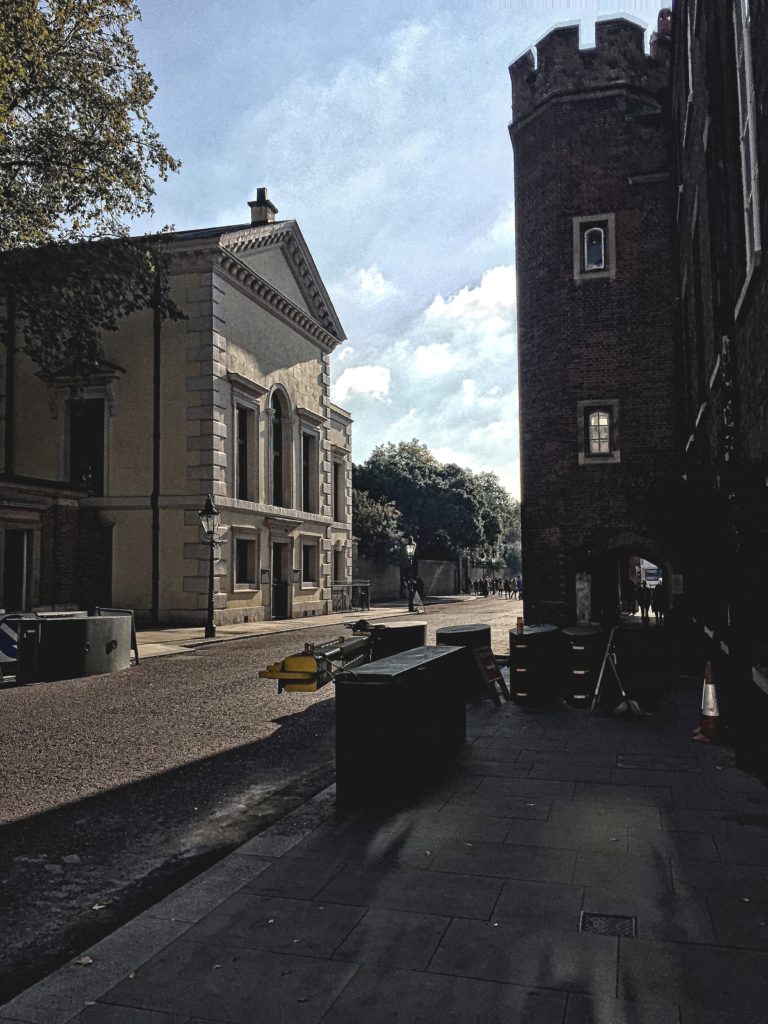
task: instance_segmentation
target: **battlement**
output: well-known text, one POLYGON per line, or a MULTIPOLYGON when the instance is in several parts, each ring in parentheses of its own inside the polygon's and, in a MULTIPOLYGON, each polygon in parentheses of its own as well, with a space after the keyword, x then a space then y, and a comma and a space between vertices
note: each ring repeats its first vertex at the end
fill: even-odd
POLYGON ((513 120, 518 121, 554 95, 603 88, 618 84, 631 86, 658 95, 668 83, 669 67, 669 12, 665 10, 660 16, 658 30, 651 41, 651 54, 646 54, 644 46, 644 27, 639 23, 624 17, 598 20, 595 25, 595 47, 580 49, 579 24, 561 26, 553 29, 536 44, 536 52, 530 49, 511 64, 509 70, 512 86, 513 120))

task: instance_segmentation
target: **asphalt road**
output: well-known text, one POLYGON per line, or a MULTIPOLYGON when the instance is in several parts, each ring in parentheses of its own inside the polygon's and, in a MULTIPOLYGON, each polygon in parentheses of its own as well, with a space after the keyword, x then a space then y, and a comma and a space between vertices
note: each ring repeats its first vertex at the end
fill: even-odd
MULTIPOLYGON (((125 672, 0 690, 0 1004, 166 894, 334 780, 334 713, 332 684, 314 694, 278 694, 275 682, 257 679, 258 669, 312 643, 339 637, 339 626, 319 626, 292 632, 210 645, 183 654, 151 659, 125 672)), ((494 651, 507 654, 509 634, 522 603, 489 598, 434 605, 427 608, 427 643, 433 643, 436 627, 482 621, 492 626, 494 651)))

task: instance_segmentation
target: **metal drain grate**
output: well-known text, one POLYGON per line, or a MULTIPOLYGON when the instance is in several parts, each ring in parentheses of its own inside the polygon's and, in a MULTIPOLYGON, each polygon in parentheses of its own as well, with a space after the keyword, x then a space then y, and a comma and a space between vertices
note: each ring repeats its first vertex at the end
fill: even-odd
POLYGON ((580 915, 579 931, 588 934, 596 934, 605 936, 628 937, 637 937, 637 918, 633 916, 616 915, 592 913, 582 911, 580 915))

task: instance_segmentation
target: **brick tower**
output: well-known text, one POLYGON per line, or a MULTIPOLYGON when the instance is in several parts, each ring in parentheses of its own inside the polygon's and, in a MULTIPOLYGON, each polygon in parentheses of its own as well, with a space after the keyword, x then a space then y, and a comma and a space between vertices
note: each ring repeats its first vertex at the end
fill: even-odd
POLYGON ((515 178, 523 549, 526 621, 570 622, 611 619, 626 595, 632 556, 644 557, 663 567, 666 576, 676 571, 672 553, 675 496, 681 471, 675 467, 675 305, 677 287, 668 110, 669 40, 662 18, 647 55, 642 26, 622 17, 597 22, 595 48, 579 49, 579 26, 557 27, 511 65, 515 178))

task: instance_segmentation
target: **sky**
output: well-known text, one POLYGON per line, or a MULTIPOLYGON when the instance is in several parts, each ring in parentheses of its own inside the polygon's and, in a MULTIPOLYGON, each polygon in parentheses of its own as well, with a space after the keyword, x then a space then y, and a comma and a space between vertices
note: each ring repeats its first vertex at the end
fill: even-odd
POLYGON ((171 223, 179 230, 246 222, 257 187, 266 186, 280 218, 297 220, 348 337, 332 356, 332 399, 353 414, 353 461, 363 462, 377 444, 417 438, 442 462, 455 462, 475 472, 493 470, 513 496, 520 497, 519 473, 513 158, 508 129, 512 108, 507 66, 555 25, 581 22, 581 46, 593 45, 595 18, 626 14, 648 25, 647 42, 661 4, 656 0, 324 0, 139 0, 143 20, 133 28, 140 55, 159 85, 151 115, 165 145, 182 163, 181 173, 158 185, 154 216, 131 225, 134 231, 156 230, 171 223))

